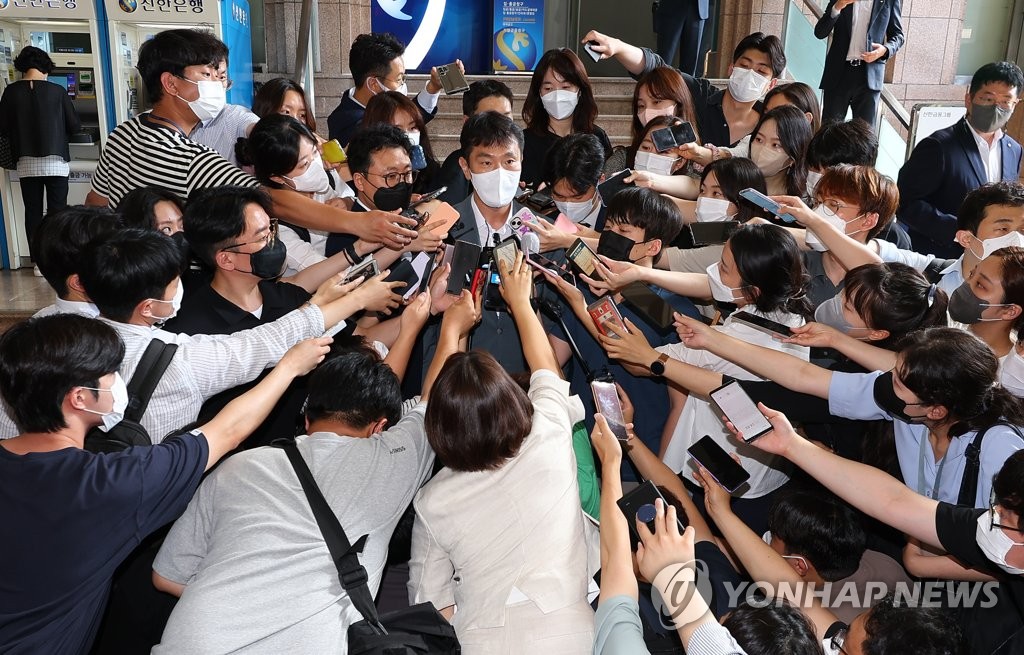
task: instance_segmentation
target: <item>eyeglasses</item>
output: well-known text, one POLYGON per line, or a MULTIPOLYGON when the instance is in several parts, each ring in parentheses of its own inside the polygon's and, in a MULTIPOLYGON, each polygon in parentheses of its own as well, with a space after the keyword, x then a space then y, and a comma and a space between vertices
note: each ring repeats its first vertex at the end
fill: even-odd
POLYGON ((820 201, 819 204, 824 206, 834 213, 838 214, 840 210, 848 208, 861 209, 857 206, 848 204, 844 204, 834 200, 828 200, 826 201, 820 201))
POLYGON ((373 175, 383 179, 387 188, 392 188, 403 182, 410 184, 412 184, 416 178, 418 171, 411 170, 407 172, 393 172, 385 174, 381 174, 369 172, 366 173, 367 176, 373 175))
POLYGON ((999 523, 996 523, 996 511, 997 499, 994 489, 990 495, 989 509, 990 527, 990 531, 994 531, 996 528, 1000 528, 1023 534, 1024 534, 1024 530, 1019 526, 1010 526, 999 523))
MULTIPOLYGON (((258 239, 252 241, 232 244, 222 247, 221 250, 230 250, 256 243, 263 243, 265 247, 273 247, 278 236, 278 219, 270 219, 270 229, 266 235, 258 239)), ((243 253, 247 254, 251 253, 243 253)))
POLYGON ((980 105, 992 105, 994 104, 1003 109, 1008 111, 1012 111, 1020 101, 1019 99, 1010 101, 997 102, 993 96, 985 95, 986 96, 981 96, 975 99, 975 102, 980 105))
POLYGON ((847 625, 837 621, 826 633, 825 637, 832 651, 840 653, 843 655, 849 655, 844 648, 845 641, 848 634, 849 628, 847 625))

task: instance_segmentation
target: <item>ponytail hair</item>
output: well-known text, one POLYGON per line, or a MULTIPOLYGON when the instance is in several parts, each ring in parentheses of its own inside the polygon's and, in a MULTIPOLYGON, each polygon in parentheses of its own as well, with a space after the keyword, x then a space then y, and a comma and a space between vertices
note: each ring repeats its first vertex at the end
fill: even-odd
POLYGON ((782 311, 796 314, 808 320, 814 311, 806 295, 809 279, 805 272, 801 253, 795 240, 786 229, 770 224, 746 224, 740 226, 727 241, 744 285, 743 292, 746 299, 760 311, 764 313, 782 311))
POLYGON ((946 293, 929 282, 920 272, 902 263, 874 263, 859 266, 849 270, 845 276, 843 289, 852 306, 867 326, 874 330, 886 330, 890 335, 883 340, 873 341, 872 345, 894 351, 902 339, 913 331, 929 327, 938 327, 946 325, 946 312, 948 300, 946 293))

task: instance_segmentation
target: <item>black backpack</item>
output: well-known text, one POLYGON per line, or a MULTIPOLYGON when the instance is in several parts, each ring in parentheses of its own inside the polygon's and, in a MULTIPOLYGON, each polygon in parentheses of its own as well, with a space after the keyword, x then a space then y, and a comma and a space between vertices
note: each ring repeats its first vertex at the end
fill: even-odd
POLYGON ((977 432, 976 436, 972 442, 965 450, 966 464, 959 491, 957 505, 963 507, 975 507, 976 497, 979 478, 981 449, 984 438, 988 431, 999 425, 1004 425, 1010 428, 1019 436, 1024 439, 1024 435, 1017 426, 1006 423, 996 423, 977 432))
POLYGON ((153 393, 178 348, 177 344, 168 344, 153 338, 146 348, 127 386, 129 401, 122 420, 110 430, 105 432, 94 426, 87 432, 84 445, 85 450, 96 453, 119 452, 134 446, 151 446, 152 442, 147 431, 140 423, 153 393))

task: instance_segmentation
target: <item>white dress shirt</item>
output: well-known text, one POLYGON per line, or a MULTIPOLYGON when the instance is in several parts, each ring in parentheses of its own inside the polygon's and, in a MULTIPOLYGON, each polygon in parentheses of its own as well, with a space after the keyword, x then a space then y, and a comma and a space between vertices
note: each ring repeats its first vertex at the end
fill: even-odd
POLYGON ((848 60, 860 60, 863 53, 871 49, 868 40, 868 30, 871 20, 872 4, 871 0, 857 0, 853 5, 853 18, 850 42, 846 58, 848 60))
POLYGON ((968 123, 969 127, 977 145, 986 173, 988 183, 995 183, 1000 182, 1002 178, 1002 166, 1001 149, 1000 142, 1004 134, 1002 130, 997 130, 993 139, 991 145, 987 142, 975 128, 968 123))

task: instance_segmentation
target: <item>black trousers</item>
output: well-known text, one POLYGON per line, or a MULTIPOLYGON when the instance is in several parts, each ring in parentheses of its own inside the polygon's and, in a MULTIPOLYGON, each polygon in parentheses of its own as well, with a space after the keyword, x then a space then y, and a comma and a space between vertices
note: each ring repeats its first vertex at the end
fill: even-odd
POLYGON ((703 75, 703 62, 699 61, 704 23, 704 19, 699 18, 696 0, 661 0, 658 11, 655 16, 657 37, 656 50, 668 66, 672 66, 677 50, 679 51, 679 70, 684 73, 698 77, 703 75))
POLYGON ((39 177, 20 177, 20 183, 25 211, 25 226, 28 240, 31 249, 34 235, 39 226, 42 222, 44 214, 44 190, 47 212, 67 206, 68 187, 68 176, 41 176, 39 177))
POLYGON ((837 83, 823 90, 822 117, 823 122, 833 119, 844 120, 848 108, 852 108, 853 118, 862 118, 877 131, 877 115, 881 92, 869 89, 867 83, 867 76, 866 65, 853 66, 845 63, 843 70, 842 79, 837 83))

